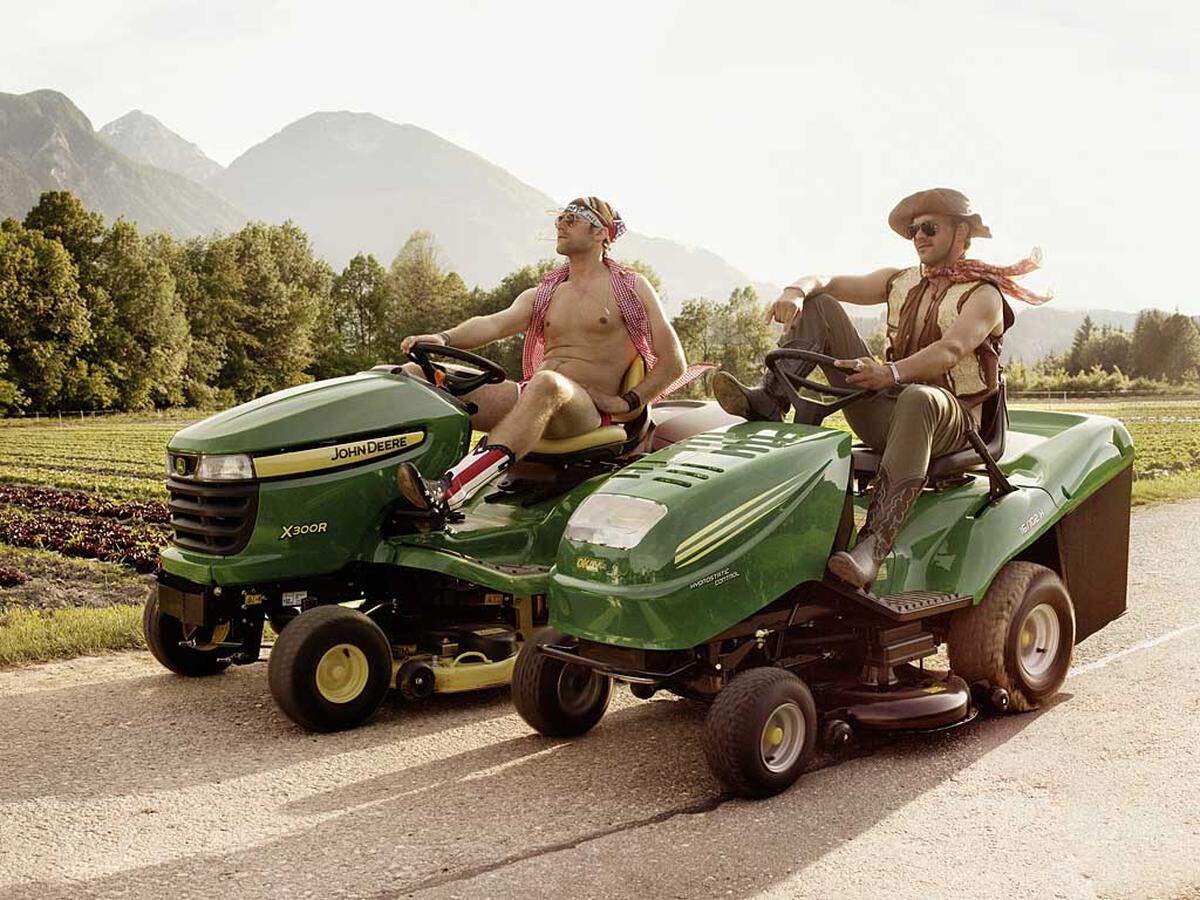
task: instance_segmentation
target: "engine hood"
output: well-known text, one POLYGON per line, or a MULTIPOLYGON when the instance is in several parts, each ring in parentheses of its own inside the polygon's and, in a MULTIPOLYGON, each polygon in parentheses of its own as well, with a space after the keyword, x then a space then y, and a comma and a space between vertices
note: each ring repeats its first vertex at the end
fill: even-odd
POLYGON ((436 422, 467 421, 466 413, 416 380, 402 374, 370 371, 289 388, 258 398, 202 420, 177 432, 167 444, 170 451, 222 454, 231 453, 257 454, 327 444, 354 437, 381 434, 399 427, 419 427, 429 430, 436 422))
POLYGON ((551 624, 562 632, 608 643, 648 648, 679 649, 697 645, 802 582, 821 577, 845 499, 850 465, 850 434, 825 428, 775 423, 746 423, 698 435, 646 457, 618 472, 582 504, 569 521, 552 574, 550 594, 551 624), (623 538, 608 526, 626 514, 649 523, 643 534, 623 538))

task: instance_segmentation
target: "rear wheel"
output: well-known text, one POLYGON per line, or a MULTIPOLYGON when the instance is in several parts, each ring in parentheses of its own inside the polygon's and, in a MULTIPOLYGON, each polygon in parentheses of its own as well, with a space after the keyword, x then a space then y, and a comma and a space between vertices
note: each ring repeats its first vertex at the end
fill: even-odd
POLYGON ((817 718, 815 704, 809 689, 799 677, 783 669, 765 667, 752 669, 737 675, 716 697, 707 717, 704 742, 705 755, 714 774, 731 792, 748 797, 767 797, 785 790, 800 776, 813 757, 817 735, 817 718))
POLYGON ((611 679, 583 666, 570 664, 548 657, 539 651, 540 645, 561 638, 556 633, 547 631, 524 644, 514 665, 512 684, 512 697, 517 711, 528 724, 543 735, 559 737, 580 735, 593 728, 606 711, 611 695, 611 679))
POLYGON ((1060 690, 1070 668, 1075 638, 1075 616, 1069 595, 1058 574, 1047 568, 1027 561, 1012 561, 1001 569, 980 604, 953 613, 948 639, 950 669, 970 683, 986 682, 993 691, 1000 689, 1008 694, 1008 710, 1021 711, 1033 709, 1060 690))
MULTIPOLYGON (((208 650, 182 646, 181 641, 185 640, 185 625, 179 620, 160 611, 157 595, 151 595, 145 606, 143 616, 143 631, 149 649, 157 661, 172 672, 189 677, 200 677, 223 672, 230 664, 230 659, 218 659, 218 648, 211 646, 214 630, 210 629, 208 650)), ((217 628, 228 632, 228 624, 217 628)))
POLYGON ((341 606, 323 606, 303 613, 290 623, 276 641, 269 658, 268 677, 271 692, 280 707, 290 719, 310 731, 329 732, 355 727, 370 718, 381 704, 391 682, 392 670, 392 652, 389 640, 381 628, 364 614, 341 606))

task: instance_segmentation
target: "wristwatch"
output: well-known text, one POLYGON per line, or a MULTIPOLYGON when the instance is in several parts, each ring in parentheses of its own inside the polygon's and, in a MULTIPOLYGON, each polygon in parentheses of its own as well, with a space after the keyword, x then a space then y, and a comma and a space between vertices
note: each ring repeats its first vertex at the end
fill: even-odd
POLYGON ((890 370, 897 385, 901 383, 901 379, 895 362, 885 363, 890 370))
POLYGON ((632 389, 621 395, 621 399, 625 401, 628 405, 630 413, 644 404, 642 402, 636 391, 632 389))

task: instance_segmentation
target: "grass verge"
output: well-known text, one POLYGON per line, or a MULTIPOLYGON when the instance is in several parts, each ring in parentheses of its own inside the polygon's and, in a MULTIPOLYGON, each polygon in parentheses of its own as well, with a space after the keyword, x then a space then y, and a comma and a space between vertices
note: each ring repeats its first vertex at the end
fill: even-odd
POLYGON ((118 604, 109 607, 89 608, 68 608, 46 611, 16 607, 9 607, 0 612, 0 668, 144 647, 141 622, 142 606, 118 604))
POLYGON ((1140 479, 1134 482, 1132 494, 1132 503, 1134 507, 1153 503, 1175 501, 1200 498, 1200 471, 1186 471, 1164 475, 1149 479, 1140 479))

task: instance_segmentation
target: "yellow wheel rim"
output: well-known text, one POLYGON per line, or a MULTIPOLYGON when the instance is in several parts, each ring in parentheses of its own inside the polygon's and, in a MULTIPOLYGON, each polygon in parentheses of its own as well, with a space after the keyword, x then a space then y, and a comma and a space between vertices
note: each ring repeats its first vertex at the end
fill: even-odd
POLYGON ((351 702, 361 694, 368 681, 370 667, 365 654, 356 646, 346 643, 340 643, 331 648, 321 657, 316 669, 316 685, 319 693, 328 702, 341 704, 351 702))
POLYGON ((773 746, 778 746, 783 740, 784 736, 784 732, 782 728, 777 726, 767 728, 765 736, 767 743, 773 746))

